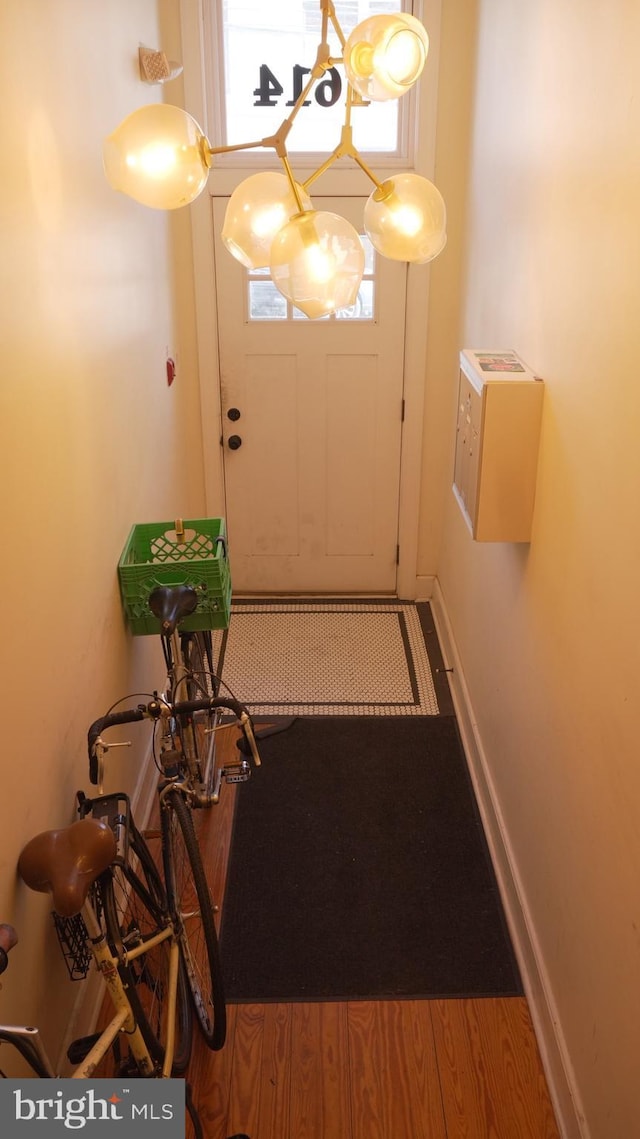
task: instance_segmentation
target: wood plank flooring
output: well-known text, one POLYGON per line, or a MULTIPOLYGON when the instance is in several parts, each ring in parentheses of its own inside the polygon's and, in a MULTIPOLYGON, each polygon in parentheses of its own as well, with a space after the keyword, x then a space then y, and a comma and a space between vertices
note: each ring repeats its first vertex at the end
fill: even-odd
MULTIPOLYGON (((220 1053, 210 1053, 196 1035, 189 1078, 208 1139, 223 1139, 241 1132, 253 1139, 560 1139, 525 998, 484 999, 467 1000, 403 1001, 229 1005, 227 1043, 220 1053)), ((198 819, 209 880, 215 900, 223 897, 235 788, 224 787, 220 803, 198 819)), ((234 746, 232 731, 220 732, 221 752, 234 746)))

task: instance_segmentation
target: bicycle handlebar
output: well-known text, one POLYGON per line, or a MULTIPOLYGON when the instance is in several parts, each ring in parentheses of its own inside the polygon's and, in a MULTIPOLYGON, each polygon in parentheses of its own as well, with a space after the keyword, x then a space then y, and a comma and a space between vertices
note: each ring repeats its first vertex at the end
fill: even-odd
POLYGON ((146 705, 140 705, 136 708, 107 714, 94 722, 88 730, 88 749, 90 776, 90 782, 94 785, 98 783, 98 757, 96 753, 96 745, 103 731, 114 726, 137 722, 147 719, 156 720, 160 718, 165 708, 169 707, 172 715, 178 716, 200 711, 212 712, 219 708, 226 708, 235 715, 248 742, 252 757, 256 766, 261 764, 250 715, 246 707, 238 701, 230 697, 209 697, 193 700, 179 701, 169 705, 164 699, 159 698, 146 705))
POLYGON ((8 953, 18 941, 18 936, 14 927, 8 924, 4 923, 0 925, 0 975, 7 968, 8 962, 8 953))

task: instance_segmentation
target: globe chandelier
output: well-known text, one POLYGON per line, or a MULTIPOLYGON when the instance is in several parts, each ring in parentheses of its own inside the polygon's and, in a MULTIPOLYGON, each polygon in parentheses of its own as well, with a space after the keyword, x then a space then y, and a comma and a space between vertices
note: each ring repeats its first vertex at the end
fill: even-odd
POLYGON ((414 16, 403 12, 371 16, 357 25, 347 38, 342 31, 332 0, 319 0, 322 20, 321 39, 309 78, 288 115, 274 134, 256 141, 212 147, 195 119, 181 108, 166 103, 144 106, 130 114, 105 141, 103 155, 106 177, 113 188, 152 208, 175 209, 191 203, 205 188, 214 155, 258 148, 273 149, 282 166, 282 173, 266 171, 249 176, 238 185, 229 199, 221 236, 228 251, 248 269, 268 268, 276 288, 310 319, 323 317, 355 303, 364 271, 364 250, 356 229, 338 214, 315 209, 308 189, 338 158, 353 159, 375 186, 364 208, 364 228, 374 248, 385 258, 420 264, 428 263, 440 253, 446 242, 446 210, 441 194, 432 182, 410 171, 379 181, 353 143, 351 117, 353 106, 399 98, 415 85, 425 65, 430 40, 424 27, 414 16), (348 81, 345 114, 337 147, 305 181, 296 181, 287 152, 287 135, 311 91, 329 69, 342 65, 348 81), (332 57, 328 40, 331 25, 342 49, 341 58, 332 57))

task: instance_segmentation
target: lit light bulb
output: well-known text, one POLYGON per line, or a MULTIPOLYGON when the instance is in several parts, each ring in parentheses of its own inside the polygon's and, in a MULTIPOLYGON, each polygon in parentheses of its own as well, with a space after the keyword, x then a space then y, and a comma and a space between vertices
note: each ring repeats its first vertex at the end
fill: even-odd
POLYGON ((273 239, 278 230, 285 224, 289 216, 283 204, 279 203, 266 206, 262 209, 256 209, 252 224, 253 232, 259 240, 267 238, 273 239))
POLYGON ((371 16, 357 26, 347 39, 344 50, 344 64, 347 77, 353 88, 368 100, 381 101, 399 97, 411 88, 420 76, 426 61, 429 45, 427 32, 419 20, 407 13, 371 16))
POLYGON ((395 176, 386 181, 371 194, 365 206, 364 223, 365 229, 373 245, 380 254, 390 259, 424 264, 439 255, 446 243, 446 210, 443 198, 433 183, 418 175, 407 173, 395 176))
POLYGON ((317 245, 313 245, 304 251, 303 258, 306 272, 310 281, 316 284, 324 284, 330 281, 332 276, 336 270, 336 260, 334 256, 317 245))
MULTIPOLYGON (((255 174, 244 180, 234 191, 227 206, 221 235, 223 242, 230 253, 247 268, 254 269, 268 266, 272 242, 278 232, 299 209, 296 199, 288 179, 284 174, 268 171, 255 174)), ((296 183, 304 210, 312 208, 311 200, 305 190, 296 183)))
POLYGON ((384 63, 387 73, 395 83, 405 88, 410 87, 417 79, 423 68, 426 58, 426 52, 420 39, 412 29, 402 29, 393 35, 386 46, 384 63))
POLYGON ((209 144, 197 122, 183 109, 167 104, 155 104, 140 108, 129 115, 105 141, 103 149, 104 171, 111 186, 144 205, 160 209, 178 208, 193 201, 206 185, 209 171, 209 144))
POLYGON ((346 219, 329 212, 307 211, 292 218, 277 234, 271 248, 270 268, 272 279, 281 293, 311 319, 322 317, 355 303, 364 270, 364 250, 356 230, 346 219))
POLYGON ((423 215, 421 211, 415 207, 404 205, 400 205, 395 212, 395 224, 398 231, 407 236, 412 237, 418 234, 423 223, 423 215))

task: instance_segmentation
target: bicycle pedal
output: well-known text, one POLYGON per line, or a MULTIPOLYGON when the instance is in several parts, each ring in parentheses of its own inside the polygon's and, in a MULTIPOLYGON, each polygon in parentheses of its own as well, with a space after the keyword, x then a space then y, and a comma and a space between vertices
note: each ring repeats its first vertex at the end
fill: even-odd
POLYGON ((250 764, 245 760, 235 764, 228 764, 223 768, 222 775, 226 782, 230 784, 244 782, 250 778, 251 772, 250 764))
POLYGON ((160 829, 156 828, 149 828, 151 829, 146 829, 142 832, 145 839, 158 839, 161 837, 161 833, 160 829))
POLYGON ((67 1058, 72 1065, 76 1066, 82 1063, 93 1047, 100 1038, 101 1033, 96 1033, 77 1039, 71 1043, 67 1051, 67 1058))

